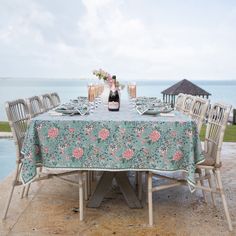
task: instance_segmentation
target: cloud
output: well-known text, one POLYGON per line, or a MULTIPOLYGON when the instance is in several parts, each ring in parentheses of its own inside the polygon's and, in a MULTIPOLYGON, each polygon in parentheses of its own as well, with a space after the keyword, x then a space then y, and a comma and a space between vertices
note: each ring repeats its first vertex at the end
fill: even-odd
POLYGON ((147 3, 142 1, 124 0, 92 0, 70 1, 69 5, 63 1, 57 1, 57 5, 47 1, 25 0, 20 1, 14 0, 10 1, 2 0, 0 7, 1 20, 0 25, 0 76, 75 77, 90 77, 92 70, 101 67, 125 79, 179 79, 183 76, 193 79, 205 79, 210 78, 219 79, 226 78, 231 79, 236 78, 235 72, 236 50, 235 42, 236 34, 235 20, 236 4, 224 4, 219 2, 204 4, 204 1, 199 1, 197 6, 192 0, 186 4, 179 2, 171 5, 151 0, 147 3))

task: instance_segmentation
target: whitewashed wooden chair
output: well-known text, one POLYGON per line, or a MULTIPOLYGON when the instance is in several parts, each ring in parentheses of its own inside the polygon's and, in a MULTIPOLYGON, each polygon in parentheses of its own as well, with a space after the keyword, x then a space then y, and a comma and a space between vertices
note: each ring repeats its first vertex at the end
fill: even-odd
POLYGON ((30 97, 26 99, 26 103, 27 103, 30 116, 32 118, 46 111, 43 107, 42 101, 41 101, 40 97, 36 96, 32 96, 34 97, 30 97))
POLYGON ((195 98, 196 97, 188 94, 186 94, 184 98, 183 103, 181 110, 181 112, 182 112, 188 115, 190 114, 190 110, 194 102, 195 98))
POLYGON ((53 100, 52 99, 50 95, 51 94, 43 94, 42 96, 41 94, 41 98, 40 96, 43 106, 44 110, 47 111, 52 110, 50 109, 54 108, 53 100))
MULTIPOLYGON (((217 103, 212 106, 210 111, 207 125, 206 134, 204 144, 204 149, 205 161, 200 164, 196 165, 196 175, 200 175, 196 179, 197 185, 195 186, 203 191, 207 191, 211 192, 212 199, 214 204, 215 204, 213 193, 220 193, 222 199, 226 217, 230 231, 232 231, 232 224, 231 220, 221 179, 220 169, 222 165, 220 158, 221 149, 223 141, 224 134, 228 119, 231 108, 231 106, 217 103), (204 180, 207 180, 209 187, 204 185, 204 180), (215 185, 213 185, 212 177, 215 179, 215 185)), ((149 225, 152 226, 153 224, 153 207, 152 196, 153 192, 178 186, 187 184, 185 180, 177 180, 161 175, 161 176, 156 173, 148 172, 148 197, 149 219, 149 225), (165 179, 170 180, 165 184, 158 186, 152 186, 152 180, 153 176, 158 176, 165 179)))
MULTIPOLYGON (((41 96, 41 98, 38 96, 34 96, 26 99, 27 104, 29 109, 30 117, 31 118, 32 118, 55 107, 59 105, 60 103, 60 99, 58 94, 56 93, 53 93, 49 94, 45 94, 41 96)), ((90 175, 89 175, 84 172, 85 177, 86 181, 84 182, 85 188, 84 194, 85 198, 85 200, 88 200, 89 196, 91 193, 91 186, 90 175)), ((30 189, 30 184, 29 184, 26 190, 26 196, 28 195, 29 187, 30 189)), ((24 187, 21 196, 23 197, 25 189, 24 187)), ((39 169, 42 170, 42 168, 39 169)))
POLYGON ((209 106, 209 101, 210 100, 199 97, 195 97, 194 101, 193 102, 189 112, 189 116, 196 122, 198 131, 200 134, 201 128, 206 118, 206 114, 208 110, 209 106))
POLYGON ((179 93, 176 99, 175 104, 175 110, 180 111, 182 111, 183 102, 184 102, 186 94, 180 93, 179 93))
POLYGON ((228 120, 230 112, 232 106, 220 103, 215 103, 211 108, 209 114, 207 125, 205 138, 204 145, 204 149, 205 161, 197 166, 197 173, 199 173, 198 183, 197 188, 204 190, 202 191, 207 191, 211 192, 213 203, 215 205, 214 197, 213 193, 219 193, 222 199, 223 204, 226 217, 230 231, 232 231, 232 225, 230 216, 223 187, 222 183, 220 170, 222 166, 221 157, 221 150, 223 142, 224 135, 228 120), (204 185, 204 180, 208 180, 209 187, 204 185), (214 185, 212 179, 216 180, 214 185))
POLYGON ((53 92, 55 93, 51 93, 50 96, 51 96, 54 107, 58 107, 56 106, 60 105, 60 98, 58 94, 59 93, 53 92))
MULTIPOLYGON (((6 219, 9 208, 12 198, 15 187, 23 185, 22 181, 20 179, 20 175, 22 167, 22 161, 24 157, 21 152, 22 147, 27 128, 30 118, 28 107, 24 99, 20 99, 10 102, 6 102, 6 111, 9 123, 13 136, 16 148, 16 170, 9 197, 6 206, 3 217, 3 219, 6 219)), ((83 188, 82 171, 71 171, 70 174, 78 173, 79 178, 78 182, 76 181, 71 181, 67 179, 63 179, 63 176, 69 174, 68 172, 64 172, 55 174, 45 173, 40 172, 39 176, 33 181, 36 181, 48 179, 54 177, 60 177, 60 179, 64 180, 71 184, 79 185, 79 198, 80 216, 80 220, 83 220, 83 188)), ((22 190, 22 197, 24 193, 22 190)))

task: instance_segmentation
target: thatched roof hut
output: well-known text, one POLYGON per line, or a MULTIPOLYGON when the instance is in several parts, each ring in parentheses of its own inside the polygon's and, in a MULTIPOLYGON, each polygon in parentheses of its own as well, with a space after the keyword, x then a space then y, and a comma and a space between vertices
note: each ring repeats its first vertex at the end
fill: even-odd
POLYGON ((179 93, 190 94, 195 96, 199 96, 208 98, 211 94, 206 91, 198 86, 191 82, 186 79, 184 79, 180 81, 172 86, 161 92, 163 95, 163 101, 168 102, 174 104, 175 102, 175 98, 179 93))

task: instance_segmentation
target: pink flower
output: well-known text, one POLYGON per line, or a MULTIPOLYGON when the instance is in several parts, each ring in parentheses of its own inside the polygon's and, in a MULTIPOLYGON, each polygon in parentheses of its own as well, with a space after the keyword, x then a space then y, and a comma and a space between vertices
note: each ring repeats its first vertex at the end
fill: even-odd
POLYGON ((50 138, 54 138, 58 136, 59 132, 60 131, 56 128, 51 128, 50 130, 49 128, 48 135, 50 138))
POLYGON ((171 134, 172 137, 176 137, 177 133, 176 131, 172 131, 171 134))
POLYGON ((159 132, 156 130, 152 131, 152 132, 149 136, 150 139, 154 142, 158 141, 159 140, 161 136, 159 132))
POLYGON ((75 148, 73 151, 73 157, 77 158, 75 159, 80 159, 83 155, 83 149, 81 148, 75 148))
POLYGON ((123 154, 123 157, 128 160, 129 160, 133 157, 134 153, 135 152, 131 149, 127 149, 123 154))
POLYGON ((69 132, 72 133, 76 130, 73 128, 69 128, 69 132))
POLYGON ((44 150, 45 153, 48 153, 49 150, 48 147, 45 147, 44 150))
POLYGON ((109 130, 108 130, 104 128, 100 130, 98 136, 99 134, 99 138, 103 139, 101 140, 106 140, 108 138, 109 134, 109 130))
POLYGON ((183 157, 183 153, 180 151, 176 151, 174 155, 173 156, 173 160, 178 161, 183 157))

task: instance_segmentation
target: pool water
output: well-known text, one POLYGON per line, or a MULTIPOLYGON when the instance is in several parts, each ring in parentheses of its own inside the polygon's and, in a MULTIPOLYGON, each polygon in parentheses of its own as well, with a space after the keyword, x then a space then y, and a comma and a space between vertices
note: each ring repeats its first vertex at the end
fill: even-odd
POLYGON ((14 141, 11 139, 0 139, 0 181, 1 181, 6 177, 12 173, 13 170, 14 172, 16 165, 16 155, 14 141))

